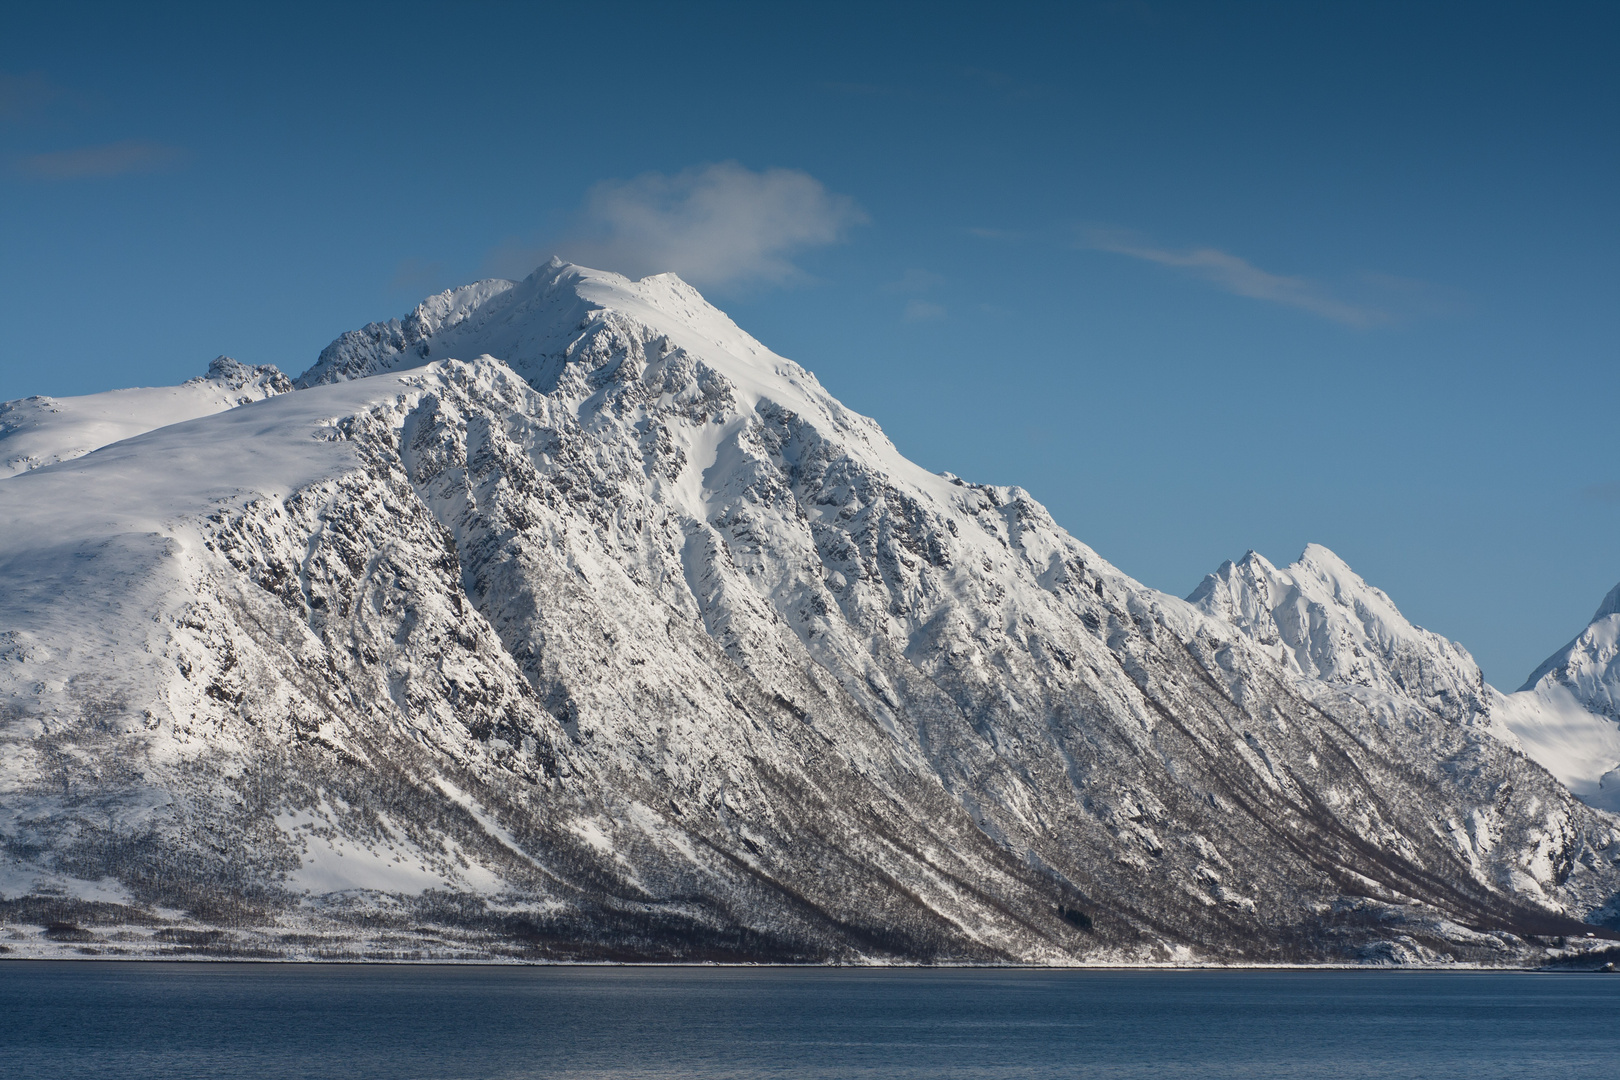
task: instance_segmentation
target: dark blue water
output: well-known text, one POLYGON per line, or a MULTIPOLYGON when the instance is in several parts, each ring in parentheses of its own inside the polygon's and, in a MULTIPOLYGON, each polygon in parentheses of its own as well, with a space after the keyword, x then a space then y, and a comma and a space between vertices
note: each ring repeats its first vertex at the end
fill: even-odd
POLYGON ((1620 1076, 1620 976, 1393 972, 1094 972, 430 967, 0 962, 0 1077, 11 1078, 415 1078, 914 1078, 1181 1077, 1591 1078, 1620 1076))

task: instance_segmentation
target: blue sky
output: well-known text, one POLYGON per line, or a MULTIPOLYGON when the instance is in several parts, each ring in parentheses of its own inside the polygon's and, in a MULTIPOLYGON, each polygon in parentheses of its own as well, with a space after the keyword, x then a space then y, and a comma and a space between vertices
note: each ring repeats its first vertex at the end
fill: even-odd
POLYGON ((1504 689, 1579 630, 1620 571, 1620 9, 1612 5, 1126 3, 1058 5, 391 5, 371 8, 38 6, 9 12, 0 67, 0 399, 181 381, 220 352, 298 372, 340 331, 405 312, 426 293, 562 253, 625 270, 677 269, 773 349, 802 361, 926 467, 1028 488, 1075 534, 1145 583, 1183 595, 1221 561, 1253 548, 1282 563, 1312 540, 1335 549, 1416 621, 1463 642, 1504 689))

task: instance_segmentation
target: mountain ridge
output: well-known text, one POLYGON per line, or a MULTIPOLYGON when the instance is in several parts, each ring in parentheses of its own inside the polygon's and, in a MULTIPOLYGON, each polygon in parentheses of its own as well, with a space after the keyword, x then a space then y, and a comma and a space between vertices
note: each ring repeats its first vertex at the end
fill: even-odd
POLYGON ((0 478, 72 458, 147 431, 293 390, 293 382, 272 365, 247 366, 223 354, 210 363, 207 373, 174 387, 114 390, 99 394, 59 398, 37 396, 0 404, 0 478))

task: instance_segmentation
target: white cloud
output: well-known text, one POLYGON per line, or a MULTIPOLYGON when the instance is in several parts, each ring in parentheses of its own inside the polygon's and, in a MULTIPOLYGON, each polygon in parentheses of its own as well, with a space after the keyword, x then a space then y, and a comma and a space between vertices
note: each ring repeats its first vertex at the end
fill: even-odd
POLYGON ((911 294, 915 297, 904 304, 901 315, 902 320, 908 322, 923 322, 936 321, 946 317, 947 309, 943 305, 925 300, 922 296, 946 284, 947 280, 943 275, 924 269, 912 268, 905 271, 900 278, 882 286, 883 292, 911 294))
POLYGON ((1348 302, 1336 297, 1320 285, 1306 279, 1274 274, 1261 269, 1239 257, 1214 248, 1195 248, 1178 251, 1152 247, 1125 233, 1097 230, 1091 234, 1087 246, 1178 269, 1203 279, 1230 293, 1296 308, 1335 322, 1361 328, 1391 322, 1391 315, 1385 311, 1348 302))
POLYGON ((1409 318, 1439 318, 1467 314, 1473 307, 1468 297, 1460 291, 1421 280, 1379 273, 1367 272, 1359 275, 1361 282, 1379 297, 1379 305, 1409 318))
POLYGON ((183 164, 186 154, 178 148, 141 140, 126 140, 119 142, 24 157, 18 165, 24 173, 43 179, 72 179, 165 171, 183 164))
MULTIPOLYGON (((795 251, 840 242, 851 228, 868 220, 851 198, 829 192, 822 183, 803 171, 777 168, 756 172, 732 161, 686 169, 673 175, 648 173, 627 181, 611 180, 596 184, 587 195, 576 228, 548 248, 527 252, 531 269, 554 251, 572 261, 638 277, 671 270, 699 287, 752 282, 786 283, 803 275, 789 258, 795 251)), ((500 258, 511 263, 526 253, 509 249, 500 258)))

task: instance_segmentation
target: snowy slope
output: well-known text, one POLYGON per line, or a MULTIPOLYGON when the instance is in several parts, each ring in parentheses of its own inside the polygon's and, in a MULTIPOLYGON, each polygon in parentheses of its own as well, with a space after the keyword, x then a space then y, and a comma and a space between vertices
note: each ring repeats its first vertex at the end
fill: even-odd
POLYGON ((1497 694, 1492 706, 1491 719, 1505 727, 1528 755, 1542 765, 1589 805, 1620 814, 1620 725, 1591 711, 1564 686, 1555 682, 1510 694, 1497 694))
POLYGON ((59 461, 69 460, 104 446, 155 429, 290 391, 293 383, 271 365, 249 367, 223 355, 211 363, 207 374, 173 387, 125 389, 85 396, 58 398, 38 396, 0 404, 0 479, 59 461))
POLYGON ((928 473, 902 457, 874 422, 842 408, 802 367, 770 352, 673 275, 640 280, 554 263, 522 282, 484 282, 428 300, 411 316, 340 337, 290 393, 150 432, 0 484, 0 911, 69 913, 153 950, 155 925, 281 956, 331 952, 457 956, 1015 960, 1041 963, 1267 959, 1527 959, 1526 934, 1583 934, 1620 889, 1620 831, 1469 717, 1483 691, 1459 648, 1443 672, 1413 660, 1434 641, 1401 630, 1326 552, 1294 580, 1300 603, 1183 602, 1135 583, 1059 528, 1027 493, 928 473), (1310 605, 1356 618, 1342 635, 1310 605))
POLYGON ((1574 640, 1539 666, 1518 692, 1503 696, 1493 711, 1518 737, 1528 752, 1591 804, 1620 813, 1620 589, 1619 585, 1607 594, 1588 626, 1574 640))

